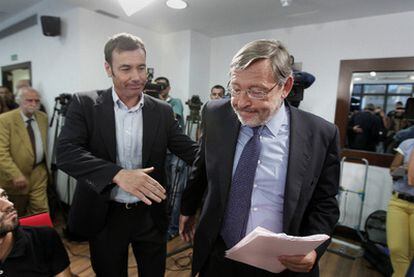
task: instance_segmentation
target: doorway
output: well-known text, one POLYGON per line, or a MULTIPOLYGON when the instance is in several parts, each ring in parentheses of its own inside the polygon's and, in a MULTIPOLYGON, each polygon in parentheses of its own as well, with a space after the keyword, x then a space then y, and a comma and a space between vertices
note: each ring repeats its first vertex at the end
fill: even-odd
POLYGON ((29 86, 31 86, 32 80, 31 66, 31 62, 24 62, 22 63, 4 66, 1 67, 2 77, 2 85, 6 87, 15 94, 16 94, 16 87, 18 82, 22 80, 27 80, 29 86))

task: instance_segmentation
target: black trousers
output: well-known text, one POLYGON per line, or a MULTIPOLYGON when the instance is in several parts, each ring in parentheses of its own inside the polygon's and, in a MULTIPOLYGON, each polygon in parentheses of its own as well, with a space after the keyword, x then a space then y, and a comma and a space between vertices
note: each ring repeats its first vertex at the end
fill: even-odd
POLYGON ((160 232, 156 227, 151 217, 149 207, 145 204, 141 202, 136 205, 132 205, 129 209, 123 204, 112 202, 109 208, 106 226, 98 235, 89 241, 92 266, 97 276, 124 277, 128 276, 128 248, 130 243, 137 261, 139 277, 164 277, 166 258, 166 235, 160 232))
POLYGON ((219 236, 215 243, 207 261, 203 267, 200 272, 200 277, 266 277, 299 276, 318 276, 316 275, 312 275, 309 273, 297 273, 291 272, 286 270, 282 272, 277 274, 264 270, 242 263, 230 259, 224 258, 224 253, 227 249, 223 239, 219 236))

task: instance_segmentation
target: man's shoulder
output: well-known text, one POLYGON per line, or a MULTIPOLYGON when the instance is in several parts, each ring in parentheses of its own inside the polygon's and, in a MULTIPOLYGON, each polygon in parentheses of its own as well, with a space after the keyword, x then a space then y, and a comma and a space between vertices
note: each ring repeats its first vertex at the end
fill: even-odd
POLYGON ((299 122, 304 126, 310 128, 314 130, 334 130, 337 126, 331 122, 330 122, 323 118, 312 113, 298 109, 294 107, 290 107, 291 118, 293 115, 294 119, 294 123, 295 125, 298 121, 299 122))
POLYGON ((231 106, 230 99, 218 99, 216 100, 212 100, 208 101, 205 105, 206 110, 210 111, 214 111, 225 110, 231 108, 231 106))
POLYGON ((111 95, 112 91, 110 87, 109 89, 103 90, 95 90, 79 92, 74 93, 73 97, 84 99, 90 99, 95 101, 100 98, 104 96, 108 96, 111 95))
POLYGON ((18 116, 20 115, 20 109, 16 109, 0 114, 0 121, 6 122, 9 121, 13 121, 19 118, 18 116))
POLYGON ((46 238, 52 238, 58 236, 59 236, 56 230, 53 228, 46 226, 20 226, 19 228, 21 232, 27 236, 30 236, 34 238, 43 238, 44 235, 45 237, 46 238))
POLYGON ((144 106, 146 106, 146 105, 151 107, 154 106, 166 108, 171 108, 170 104, 167 102, 160 99, 156 98, 144 93, 144 106))
POLYGON ((48 117, 46 113, 41 111, 36 111, 36 112, 35 114, 37 119, 43 120, 47 120, 47 116, 48 117))

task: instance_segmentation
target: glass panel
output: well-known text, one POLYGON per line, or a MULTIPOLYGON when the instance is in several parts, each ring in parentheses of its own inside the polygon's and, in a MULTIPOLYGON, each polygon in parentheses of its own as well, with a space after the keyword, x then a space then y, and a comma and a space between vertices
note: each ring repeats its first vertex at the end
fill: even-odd
POLYGON ((362 90, 362 85, 355 84, 353 87, 352 94, 353 95, 357 94, 361 94, 362 90))
POLYGON ((414 71, 406 72, 398 71, 400 72, 354 72, 352 78, 350 109, 347 131, 346 147, 353 149, 369 151, 374 151, 378 153, 392 153, 398 142, 394 137, 398 131, 405 128, 409 125, 407 120, 403 114, 407 99, 414 94, 413 88, 414 82, 414 71), (402 102, 397 105, 398 101, 402 102))
POLYGON ((388 93, 399 94, 408 94, 412 93, 412 84, 390 84, 388 89, 388 93))
POLYGON ((384 94, 386 91, 386 85, 384 84, 374 84, 370 85, 366 84, 363 87, 364 93, 369 94, 384 94))
POLYGON ((396 110, 397 107, 398 109, 399 103, 397 102, 401 102, 402 103, 402 107, 406 107, 405 106, 407 99, 411 96, 389 96, 387 99, 386 108, 385 112, 388 113, 391 111, 396 110))
POLYGON ((368 104, 372 104, 376 107, 378 107, 382 108, 384 104, 384 96, 375 96, 377 95, 367 96, 367 95, 363 97, 361 103, 361 107, 362 109, 368 105, 368 104))

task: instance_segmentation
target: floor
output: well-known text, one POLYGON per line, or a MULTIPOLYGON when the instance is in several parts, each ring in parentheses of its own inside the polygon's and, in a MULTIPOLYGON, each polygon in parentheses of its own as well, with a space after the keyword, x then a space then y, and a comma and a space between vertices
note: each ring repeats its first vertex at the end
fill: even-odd
MULTIPOLYGON (((340 255, 332 253, 327 251, 320 261, 320 276, 323 277, 357 277, 361 276, 378 277, 382 276, 379 272, 375 271, 369 263, 362 257, 354 259, 346 258, 340 255)), ((165 276, 168 277, 173 277, 190 276, 191 257, 192 251, 188 246, 177 237, 168 243, 167 249, 168 253, 172 253, 173 255, 167 258, 167 268, 165 276), (186 250, 179 251, 184 248, 186 250), (177 252, 176 254, 172 252, 177 252)), ((89 249, 87 243, 70 242, 66 240, 64 242, 69 254, 71 262, 71 271, 81 277, 95 276, 95 275, 91 267, 89 256, 89 249)), ((129 276, 137 276, 137 271, 134 258, 130 250, 129 269, 129 276)))

